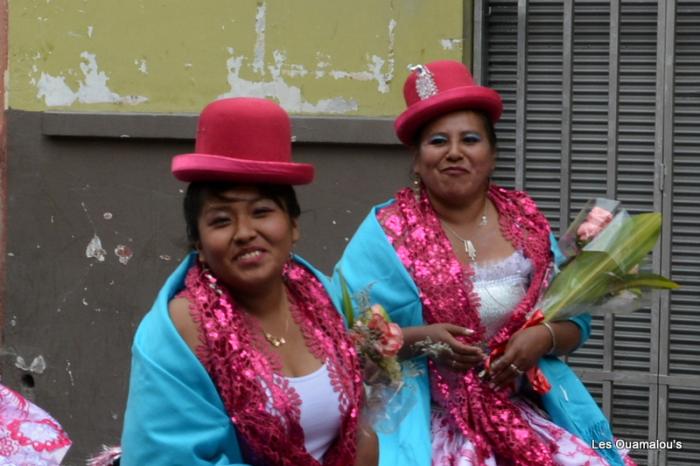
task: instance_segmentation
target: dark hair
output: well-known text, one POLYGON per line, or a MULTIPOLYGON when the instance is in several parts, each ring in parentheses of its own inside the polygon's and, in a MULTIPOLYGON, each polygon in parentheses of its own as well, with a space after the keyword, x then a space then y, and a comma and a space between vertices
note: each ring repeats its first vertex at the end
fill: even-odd
MULTIPOLYGON (((224 192, 241 185, 241 183, 229 182, 191 182, 188 187, 183 202, 183 207, 187 233, 187 238, 192 248, 199 241, 198 220, 205 202, 208 198, 213 197, 221 198, 224 192)), ((289 215, 290 219, 296 220, 300 216, 301 210, 294 190, 291 185, 275 184, 256 184, 255 186, 260 192, 261 196, 272 200, 289 215)))
MULTIPOLYGON (((471 109, 467 108, 465 109, 458 109, 454 111, 469 111, 475 113, 481 120, 486 132, 486 136, 494 151, 497 151, 497 138, 494 124, 485 111, 478 109, 471 109)), ((427 126, 438 118, 437 116, 435 119, 431 120, 418 129, 414 134, 414 147, 419 147, 423 132, 427 126)), ((444 114, 439 116, 444 116, 444 114)))

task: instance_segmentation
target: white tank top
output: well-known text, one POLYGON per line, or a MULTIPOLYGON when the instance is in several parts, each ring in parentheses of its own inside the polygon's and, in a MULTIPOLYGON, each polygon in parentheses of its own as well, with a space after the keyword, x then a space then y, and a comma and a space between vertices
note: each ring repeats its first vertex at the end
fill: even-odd
POLYGON ((306 449, 315 459, 320 460, 338 434, 341 426, 341 418, 338 395, 333 389, 326 364, 323 364, 319 369, 312 373, 301 377, 287 377, 289 384, 298 394, 301 400, 300 415, 300 423, 304 432, 306 449))

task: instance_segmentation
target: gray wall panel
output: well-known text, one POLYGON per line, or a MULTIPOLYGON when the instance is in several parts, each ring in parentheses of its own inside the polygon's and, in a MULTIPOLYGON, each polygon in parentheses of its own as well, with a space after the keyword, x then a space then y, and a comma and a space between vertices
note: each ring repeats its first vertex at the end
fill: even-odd
MULTIPOLYGON (((127 390, 131 340, 137 324, 151 305, 160 286, 186 252, 185 230, 180 210, 184 186, 169 174, 171 156, 192 150, 193 141, 185 139, 50 137, 42 134, 42 114, 9 111, 9 129, 7 281, 4 330, 5 350, 2 360, 3 383, 21 391, 59 419, 75 442, 66 464, 82 464, 86 455, 97 450, 101 444, 118 442, 127 390), (88 244, 96 244, 95 237, 100 239, 104 260, 85 255, 88 244), (47 367, 42 369, 38 358, 33 372, 16 367, 20 357, 27 368, 41 355, 47 367), (114 253, 116 249, 132 251, 129 260, 114 253)), ((303 212, 301 219, 302 238, 296 251, 328 273, 353 232, 373 204, 386 200, 396 189, 409 183, 410 157, 402 147, 395 145, 304 144, 294 145, 295 160, 315 164, 318 178, 312 185, 297 189, 303 212)), ((163 132, 156 120, 156 136, 163 132)))

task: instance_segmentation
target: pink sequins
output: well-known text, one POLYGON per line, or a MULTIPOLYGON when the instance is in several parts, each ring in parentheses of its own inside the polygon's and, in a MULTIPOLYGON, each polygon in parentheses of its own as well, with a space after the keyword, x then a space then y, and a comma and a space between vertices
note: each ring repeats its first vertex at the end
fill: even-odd
MULTIPOLYGON (((190 300, 192 317, 201 327, 203 339, 197 353, 216 385, 229 415, 253 456, 249 461, 277 466, 321 466, 304 448, 304 434, 300 424, 300 398, 281 373, 281 362, 278 356, 270 351, 256 322, 234 302, 227 290, 217 285, 215 278, 196 264, 188 271, 185 290, 180 294, 190 300)), ((342 320, 330 300, 322 284, 304 267, 296 263, 287 265, 284 273, 294 321, 298 324, 310 351, 316 358, 327 363, 332 386, 338 394, 342 421, 338 439, 325 454, 323 464, 338 466, 354 463, 356 452, 357 413, 364 395, 358 358, 348 337, 342 320)))
MULTIPOLYGON (((472 336, 459 338, 467 344, 479 344, 484 338, 485 331, 477 311, 479 304, 478 297, 472 288, 470 278, 474 272, 470 265, 463 267, 458 261, 425 192, 417 201, 410 188, 397 193, 395 203, 378 212, 379 221, 402 262, 413 278, 419 290, 425 319, 429 323, 448 322, 475 330, 472 336)), ((450 414, 451 419, 463 434, 473 442, 478 458, 488 458, 494 456, 514 465, 552 465, 552 452, 539 438, 509 399, 507 391, 494 391, 481 381, 473 370, 448 381, 431 362, 430 367, 431 381, 436 398, 450 414)), ((487 195, 499 212, 499 224, 503 236, 524 253, 533 262, 534 272, 529 289, 504 326, 488 343, 492 348, 509 339, 522 325, 535 304, 544 284, 551 260, 548 223, 534 203, 526 194, 492 186, 487 195)))

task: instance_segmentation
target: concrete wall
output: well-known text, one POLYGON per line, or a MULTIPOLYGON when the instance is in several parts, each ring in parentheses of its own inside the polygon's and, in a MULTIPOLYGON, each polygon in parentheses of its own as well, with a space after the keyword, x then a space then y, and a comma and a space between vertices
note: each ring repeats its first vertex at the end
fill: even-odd
POLYGON ((369 207, 409 182, 409 159, 392 134, 391 118, 402 110, 401 88, 408 64, 443 58, 470 59, 461 46, 472 30, 462 26, 471 16, 471 1, 359 0, 354 2, 322 0, 271 1, 229 0, 185 1, 9 0, 8 166, 1 164, 4 210, 2 243, 6 274, 2 328, 2 380, 51 412, 64 426, 75 442, 66 464, 80 464, 103 443, 118 442, 128 381, 130 343, 135 329, 163 281, 187 251, 180 202, 185 187, 168 173, 171 156, 191 150, 197 113, 211 99, 232 95, 268 97, 278 101, 294 115, 295 159, 317 165, 317 182, 298 190, 302 207, 300 253, 328 272, 369 207))
POLYGON ((442 57, 462 59, 463 1, 369 0, 342 1, 312 0, 279 1, 223 0, 154 2, 143 0, 111 2, 80 0, 10 0, 11 86, 10 107, 23 110, 42 110, 48 108, 149 112, 198 112, 205 103, 222 96, 255 96, 276 98, 289 112, 318 114, 395 115, 402 107, 400 87, 408 65, 442 57))
POLYGON ((0 0, 0 345, 2 345, 3 339, 1 331, 3 327, 4 317, 4 307, 5 283, 4 270, 6 226, 6 145, 6 140, 7 136, 5 111, 7 103, 6 98, 6 86, 8 51, 7 42, 8 35, 7 24, 7 0, 0 0))

